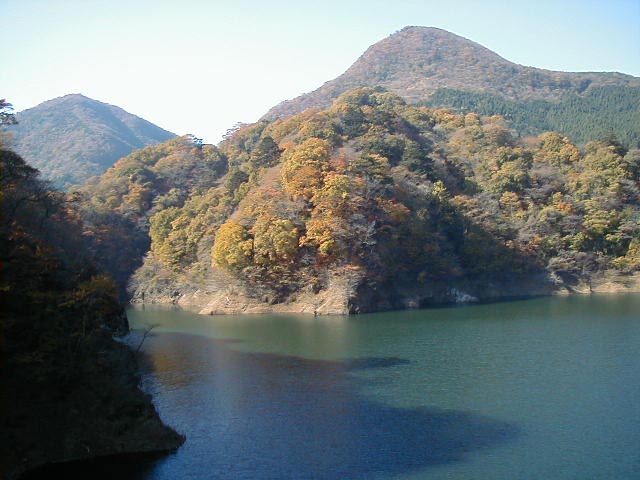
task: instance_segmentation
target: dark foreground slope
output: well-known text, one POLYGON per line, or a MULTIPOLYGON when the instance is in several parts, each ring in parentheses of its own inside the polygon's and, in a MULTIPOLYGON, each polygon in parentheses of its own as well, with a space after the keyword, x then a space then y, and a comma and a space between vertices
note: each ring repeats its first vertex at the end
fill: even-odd
POLYGON ((176 135, 130 113, 118 107, 97 101, 78 94, 73 94, 50 100, 17 114, 18 124, 9 129, 14 133, 14 149, 31 165, 40 170, 44 178, 52 181, 56 186, 66 188, 72 185, 82 183, 92 176, 101 174, 117 160, 137 149, 170 139, 176 135))
POLYGON ((87 237, 78 213, 65 195, 51 190, 38 177, 38 172, 11 151, 0 150, 1 217, 0 222, 0 258, 2 269, 0 288, 0 382, 0 471, 2 478, 16 479, 24 472, 44 464, 112 455, 167 451, 178 447, 184 439, 161 422, 148 396, 139 391, 135 360, 132 351, 113 340, 113 335, 128 332, 126 316, 117 299, 115 283, 93 263, 89 248, 93 239, 87 237))
POLYGON ((174 171, 181 183, 170 195, 160 187, 175 156, 154 146, 120 162, 97 182, 84 188, 91 205, 111 204, 117 211, 130 211, 151 242, 150 251, 129 285, 136 301, 174 302, 199 308, 203 313, 291 311, 314 313, 346 313, 523 296, 614 288, 637 288, 635 273, 640 266, 639 153, 621 146, 614 138, 589 143, 583 151, 562 135, 550 132, 524 143, 516 138, 503 119, 409 106, 399 97, 383 90, 363 88, 345 93, 327 110, 306 112, 285 120, 257 123, 241 129, 216 146, 190 146, 203 160, 199 183, 174 171))
POLYGON ((452 107, 464 112, 475 112, 486 115, 498 114, 515 117, 517 121, 514 126, 523 134, 537 134, 549 130, 557 130, 581 143, 599 137, 603 133, 613 133, 626 143, 636 145, 640 138, 640 78, 617 73, 576 73, 552 71, 518 65, 507 60, 481 45, 441 29, 425 27, 407 27, 373 45, 344 73, 314 91, 284 102, 272 108, 263 118, 270 120, 289 117, 310 108, 327 109, 340 95, 353 88, 381 86, 413 104, 424 102, 433 107, 452 107))

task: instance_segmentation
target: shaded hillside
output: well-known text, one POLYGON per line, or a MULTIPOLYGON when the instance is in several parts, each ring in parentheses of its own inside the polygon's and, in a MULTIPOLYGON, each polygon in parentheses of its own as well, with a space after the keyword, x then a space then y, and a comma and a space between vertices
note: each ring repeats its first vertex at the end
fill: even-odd
MULTIPOLYGON (((595 88, 622 87, 640 88, 640 79, 617 73, 578 73, 558 72, 522 66, 508 61, 482 46, 464 38, 440 29, 424 27, 407 27, 372 46, 343 74, 314 91, 275 106, 265 115, 265 119, 285 118, 299 113, 308 108, 328 108, 337 97, 351 88, 381 86, 399 95, 411 104, 426 101, 439 89, 444 88, 466 92, 480 93, 513 102, 542 101, 556 103, 568 96, 588 94, 595 88)), ((608 112, 607 117, 616 110, 614 105, 599 105, 608 112)), ((500 114, 499 110, 485 109, 484 114, 500 114)), ((614 122, 609 128, 614 133, 621 135, 614 122)), ((639 136, 640 125, 628 126, 639 136)), ((573 128, 586 136, 593 136, 577 127, 573 128)), ((525 119, 524 123, 531 127, 536 122, 525 119)), ((573 119, 568 116, 564 119, 569 125, 573 119)), ((574 132, 561 130, 566 134, 574 132)))
POLYGON ((150 244, 148 235, 149 217, 161 210, 182 207, 190 195, 205 191, 227 172, 227 158, 214 146, 200 144, 193 136, 177 137, 157 145, 147 147, 136 151, 118 161, 100 177, 93 178, 85 185, 72 189, 73 194, 80 200, 80 208, 85 225, 95 239, 92 248, 96 261, 105 268, 117 282, 123 295, 129 276, 139 267, 150 244))
POLYGON ((92 176, 101 174, 117 160, 137 149, 167 140, 175 135, 118 107, 97 101, 78 94, 73 94, 50 100, 16 115, 19 124, 9 128, 14 133, 13 148, 32 165, 40 170, 44 178, 52 181, 56 186, 66 188, 72 185, 82 183, 92 176))
MULTIPOLYGON (((247 125, 221 143, 216 150, 229 167, 225 176, 207 187, 184 188, 185 199, 163 207, 164 194, 149 200, 139 214, 149 219, 150 251, 132 284, 135 299, 195 303, 210 312, 251 311, 296 311, 341 313, 444 303, 588 288, 609 275, 634 273, 640 266, 639 193, 640 156, 638 151, 628 151, 614 139, 589 143, 583 152, 561 135, 549 132, 525 144, 516 139, 503 119, 409 106, 393 93, 364 88, 345 93, 328 110, 306 112, 288 119, 247 125)), ((123 209, 140 184, 122 181, 125 190, 113 199, 113 208, 123 209)), ((100 192, 108 192, 102 180, 86 189, 93 201, 103 202, 100 192)), ((117 164, 110 177, 126 177, 117 164)))
POLYGON ((0 264, 2 268, 0 279, 0 427, 0 471, 7 480, 18 478, 21 473, 45 464, 110 455, 165 451, 177 448, 184 439, 162 424, 148 396, 138 389, 136 365, 132 352, 112 338, 112 334, 128 332, 127 319, 118 301, 115 283, 94 261, 92 249, 95 239, 83 223, 72 199, 60 192, 50 189, 39 177, 38 171, 28 165, 15 153, 0 148, 0 264))

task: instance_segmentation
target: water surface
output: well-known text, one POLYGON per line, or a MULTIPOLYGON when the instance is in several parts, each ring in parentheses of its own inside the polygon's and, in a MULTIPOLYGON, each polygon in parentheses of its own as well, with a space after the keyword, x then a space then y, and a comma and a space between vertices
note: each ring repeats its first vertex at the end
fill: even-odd
POLYGON ((640 295, 625 295, 538 299, 496 304, 342 317, 321 317, 288 315, 200 316, 179 310, 152 308, 128 312, 133 328, 159 324, 141 346, 148 360, 143 387, 152 394, 163 420, 187 436, 187 441, 177 453, 139 466, 135 478, 153 479, 212 478, 249 479, 625 479, 640 478, 640 295))

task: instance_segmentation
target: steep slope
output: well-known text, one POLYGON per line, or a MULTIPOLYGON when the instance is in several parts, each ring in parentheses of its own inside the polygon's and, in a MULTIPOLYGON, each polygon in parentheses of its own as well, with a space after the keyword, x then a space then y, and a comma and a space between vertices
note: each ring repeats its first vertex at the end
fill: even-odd
POLYGON ((86 228, 100 241, 95 243, 93 250, 98 263, 103 266, 118 283, 123 295, 129 277, 140 264, 149 247, 148 229, 150 216, 159 210, 181 207, 190 195, 204 191, 216 183, 227 170, 226 158, 214 146, 201 144, 191 136, 172 138, 165 142, 138 150, 119 160, 100 177, 95 177, 82 186, 72 188, 73 193, 82 199, 81 209, 86 228))
MULTIPOLYGON (((578 73, 558 72, 523 66, 508 61, 486 48, 467 39, 437 28, 419 27, 407 27, 372 46, 343 74, 312 92, 281 103, 270 110, 263 118, 268 119, 285 118, 303 111, 308 108, 328 108, 338 96, 350 89, 365 86, 373 87, 380 86, 403 97, 409 103, 425 102, 441 88, 466 92, 473 92, 493 95, 511 102, 542 101, 555 103, 570 95, 583 95, 598 87, 631 87, 640 90, 640 78, 616 73, 578 73)), ((486 108, 482 113, 489 115, 501 113, 486 108)), ((443 102, 432 106, 458 106, 443 102)), ((467 111, 476 111, 473 105, 467 105, 467 111)))
POLYGON ((66 188, 74 184, 80 184, 92 176, 101 174, 117 160, 137 149, 164 141, 176 135, 117 107, 97 101, 78 94, 72 94, 47 101, 33 108, 22 111, 16 115, 18 124, 8 129, 15 134, 13 141, 14 149, 32 165, 40 170, 44 178, 52 181, 56 186, 66 188))
POLYGON ((138 388, 139 381, 134 354, 127 348, 113 339, 112 334, 127 332, 128 324, 122 306, 118 304, 114 282, 93 262, 92 246, 96 239, 81 221, 73 203, 64 193, 50 189, 39 177, 37 170, 27 165, 19 156, 0 145, 0 263, 2 267, 0 278, 0 385, 0 471, 6 480, 17 479, 24 472, 46 464, 112 455, 167 451, 177 448, 185 439, 161 423, 149 397, 138 388))
POLYGON ((326 111, 308 111, 288 119, 244 126, 217 146, 197 146, 226 168, 195 187, 184 181, 177 193, 154 188, 153 172, 171 163, 168 157, 147 155, 149 168, 123 160, 84 192, 93 202, 143 219, 136 224, 150 235, 150 251, 129 285, 135 301, 178 303, 212 313, 291 311, 314 313, 345 313, 594 289, 608 282, 634 289, 634 274, 640 267, 640 152, 627 150, 613 139, 589 143, 583 152, 557 132, 524 141, 517 140, 503 119, 408 106, 400 97, 380 89, 363 88, 346 92, 326 111))

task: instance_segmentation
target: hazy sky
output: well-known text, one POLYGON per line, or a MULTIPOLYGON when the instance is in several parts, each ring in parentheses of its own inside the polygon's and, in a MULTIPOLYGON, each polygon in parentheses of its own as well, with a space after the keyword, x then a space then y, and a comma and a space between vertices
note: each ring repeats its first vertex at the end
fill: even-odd
POLYGON ((276 103, 314 89, 346 70, 367 47, 407 25, 432 26, 448 30, 484 45, 509 60, 529 66, 568 71, 619 71, 640 77, 640 0, 511 0, 321 1, 236 1, 39 0, 0 0, 0 60, 0 98, 6 98, 18 111, 67 93, 78 93, 121 107, 178 134, 191 133, 214 144, 233 123, 255 121, 276 103))

